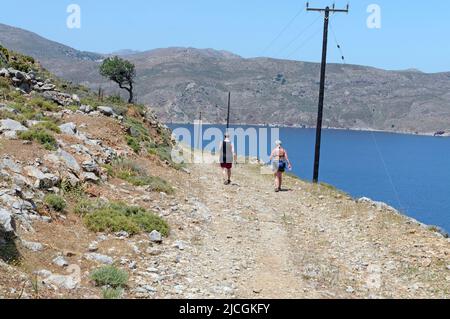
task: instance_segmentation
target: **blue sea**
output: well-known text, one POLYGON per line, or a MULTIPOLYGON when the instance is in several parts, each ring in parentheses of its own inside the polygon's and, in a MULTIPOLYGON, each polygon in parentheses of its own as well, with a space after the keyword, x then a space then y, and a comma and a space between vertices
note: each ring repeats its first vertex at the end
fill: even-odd
MULTIPOLYGON (((355 198, 366 197, 387 203, 403 213, 429 225, 436 225, 450 232, 450 138, 433 137, 373 132, 338 130, 323 130, 320 181, 330 184, 348 193, 355 198)), ((313 170, 315 135, 315 129, 287 128, 280 128, 279 134, 284 146, 288 151, 290 159, 294 167, 292 172, 303 179, 312 180, 313 170)), ((181 127, 189 129, 193 136, 194 126, 189 124, 183 125, 167 125, 172 129, 181 127)), ((257 156, 247 148, 244 154, 238 155, 257 156)), ((198 142, 192 139, 191 145, 198 146, 198 142)), ((211 140, 203 140, 203 145, 210 144, 211 140)), ((204 125, 203 132, 212 126, 204 125)), ((213 126, 224 130, 224 126, 213 126)), ((262 143, 271 144, 270 140, 262 143)), ((246 129, 250 126, 239 126, 246 129)), ((254 127, 257 131, 261 127, 254 127)))

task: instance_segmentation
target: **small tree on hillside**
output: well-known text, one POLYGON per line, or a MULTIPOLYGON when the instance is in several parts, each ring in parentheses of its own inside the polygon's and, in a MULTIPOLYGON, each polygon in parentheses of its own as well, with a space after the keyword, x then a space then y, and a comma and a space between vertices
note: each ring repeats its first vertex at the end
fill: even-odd
POLYGON ((133 88, 134 80, 136 76, 135 65, 128 61, 115 56, 116 57, 105 59, 100 67, 100 73, 101 75, 118 84, 121 89, 125 89, 129 94, 129 98, 128 103, 133 103, 134 96, 133 93, 133 88))

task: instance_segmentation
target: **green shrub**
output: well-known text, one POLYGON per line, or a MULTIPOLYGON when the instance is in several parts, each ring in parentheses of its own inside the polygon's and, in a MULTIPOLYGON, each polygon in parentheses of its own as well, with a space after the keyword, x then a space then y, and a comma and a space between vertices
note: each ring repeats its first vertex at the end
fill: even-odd
POLYGON ((112 96, 107 96, 105 100, 108 104, 112 104, 123 105, 127 103, 122 99, 120 95, 110 95, 112 96))
POLYGON ((131 216, 132 220, 145 232, 151 232, 155 230, 159 232, 164 236, 169 236, 169 227, 167 223, 163 219, 158 216, 154 214, 149 213, 145 211, 141 211, 131 216))
POLYGON ((41 97, 34 97, 26 103, 35 109, 37 109, 36 108, 40 110, 45 111, 55 112, 59 110, 60 108, 58 105, 41 97))
POLYGON ((32 70, 35 66, 35 59, 29 56, 26 56, 16 52, 13 52, 9 51, 9 59, 8 66, 20 71, 24 72, 28 72, 32 70))
POLYGON ((80 201, 84 200, 86 196, 85 191, 84 185, 80 183, 76 185, 72 185, 70 181, 66 179, 63 179, 60 186, 63 193, 64 197, 70 201, 74 201, 78 204, 80 201))
POLYGON ((125 121, 125 124, 128 129, 128 131, 132 131, 136 138, 138 138, 142 141, 148 141, 149 139, 149 131, 141 121, 135 118, 128 117, 125 121))
POLYGON ((62 212, 66 209, 67 205, 66 201, 60 196, 52 194, 48 194, 44 199, 45 204, 50 208, 55 211, 58 212, 62 212))
POLYGON ((26 72, 32 71, 31 70, 31 68, 29 64, 24 61, 18 60, 14 60, 16 61, 11 61, 9 62, 9 66, 19 71, 26 72))
POLYGON ((114 233, 116 232, 125 231, 131 235, 137 234, 140 230, 138 226, 131 219, 117 211, 111 209, 107 207, 105 207, 85 216, 84 219, 86 225, 88 229, 94 232, 110 232, 114 233))
POLYGON ((141 146, 139 141, 135 138, 131 136, 128 136, 126 137, 127 141, 127 145, 137 154, 141 151, 141 146))
POLYGON ((128 117, 125 120, 125 124, 127 128, 128 134, 126 137, 127 139, 127 144, 137 153, 141 152, 141 143, 147 143, 151 141, 150 135, 148 129, 146 128, 144 123, 136 118, 128 117))
POLYGON ((129 276, 127 272, 124 271, 113 266, 107 266, 94 270, 91 274, 91 279, 99 286, 108 286, 114 288, 119 288, 123 287, 127 284, 129 276))
POLYGON ((61 131, 57 124, 51 121, 45 120, 47 121, 43 121, 35 125, 34 128, 39 129, 41 129, 51 131, 56 133, 60 135, 61 131))
POLYGON ((19 134, 19 138, 23 140, 36 141, 43 145, 45 149, 52 151, 56 150, 58 145, 56 140, 54 137, 48 130, 37 127, 32 128, 27 131, 21 132, 19 134))
POLYGON ((169 235, 169 227, 167 223, 157 215, 149 212, 143 208, 130 206, 120 203, 100 204, 95 202, 91 203, 84 202, 76 209, 78 214, 83 214, 86 227, 92 231, 97 232, 116 232, 125 231, 132 235, 142 232, 149 232, 156 230, 165 236, 169 235))
POLYGON ((103 296, 103 299, 110 300, 120 299, 122 297, 123 293, 123 289, 119 288, 103 288, 102 292, 103 296))

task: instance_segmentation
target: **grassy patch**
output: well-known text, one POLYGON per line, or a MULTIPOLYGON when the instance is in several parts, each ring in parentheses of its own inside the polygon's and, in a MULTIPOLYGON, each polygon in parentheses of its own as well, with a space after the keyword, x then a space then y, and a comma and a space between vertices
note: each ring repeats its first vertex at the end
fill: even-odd
POLYGON ((149 186, 149 189, 156 192, 163 192, 171 195, 174 191, 170 184, 166 181, 161 178, 153 176, 148 175, 147 171, 143 168, 137 163, 131 160, 125 158, 115 159, 112 164, 106 166, 107 171, 110 176, 119 178, 126 181, 135 186, 149 186))
POLYGON ((44 114, 44 112, 54 112, 60 109, 56 104, 45 100, 41 98, 33 98, 29 100, 15 90, 5 94, 2 90, 4 99, 11 102, 8 106, 15 110, 18 114, 10 114, 9 118, 16 120, 23 123, 28 120, 44 121, 51 122, 56 122, 48 118, 44 114))
POLYGON ((130 117, 126 117, 125 121, 125 125, 127 128, 127 133, 126 138, 128 146, 132 148, 135 153, 139 153, 142 148, 142 143, 148 142, 151 140, 148 129, 145 127, 144 123, 136 118, 130 117))
POLYGON ((438 226, 430 225, 432 226, 428 226, 427 228, 429 231, 437 233, 441 235, 445 238, 449 238, 450 235, 445 230, 438 226))
POLYGON ((93 271, 90 276, 93 281, 99 286, 108 286, 114 288, 119 288, 123 287, 127 284, 129 276, 128 273, 113 266, 106 266, 93 271))
POLYGON ((38 109, 42 111, 57 112, 60 108, 58 105, 53 102, 48 101, 41 97, 34 97, 27 102, 27 105, 31 106, 34 109, 38 109))
POLYGON ((96 201, 90 200, 84 196, 79 198, 74 208, 74 213, 81 216, 85 216, 103 207, 102 203, 100 201, 96 201))
POLYGON ((141 146, 139 140, 131 136, 126 136, 127 145, 137 154, 139 154, 141 150, 141 146))
POLYGON ((132 235, 142 232, 149 232, 156 230, 166 237, 169 233, 169 226, 162 218, 140 207, 128 206, 122 203, 118 203, 102 204, 98 202, 84 202, 77 204, 76 213, 84 215, 84 221, 88 229, 95 232, 114 232, 125 231, 132 235))
POLYGON ((341 195, 342 196, 349 196, 348 194, 341 190, 340 190, 334 186, 326 183, 321 182, 320 184, 319 182, 319 192, 321 192, 321 188, 329 191, 332 193, 341 195))
POLYGON ((39 129, 47 130, 59 134, 61 133, 61 131, 58 125, 54 122, 47 120, 45 120, 35 125, 34 128, 39 129))
POLYGON ((123 294, 123 289, 121 288, 103 288, 102 292, 103 298, 104 299, 108 300, 112 300, 121 299, 121 298, 123 294))
POLYGON ((0 77, 0 89, 3 89, 9 91, 11 87, 12 83, 9 78, 0 77))
POLYGON ((46 150, 52 151, 56 150, 58 145, 56 140, 55 138, 49 130, 39 127, 33 127, 27 131, 21 132, 17 135, 21 140, 35 141, 43 145, 46 150))
POLYGON ((152 147, 148 148, 148 151, 150 155, 152 155, 156 156, 162 161, 169 164, 172 168, 174 168, 178 170, 186 166, 185 165, 184 163, 175 163, 172 158, 172 147, 170 146, 164 146, 159 145, 152 147))
POLYGON ((65 200, 60 196, 52 194, 48 194, 44 199, 45 204, 50 208, 55 211, 58 212, 62 212, 67 208, 67 204, 65 200))
POLYGON ((117 177, 128 182, 134 186, 149 186, 150 191, 159 192, 164 192, 168 194, 173 193, 173 189, 168 182, 159 177, 143 175, 135 175, 133 172, 122 171, 117 174, 117 177))

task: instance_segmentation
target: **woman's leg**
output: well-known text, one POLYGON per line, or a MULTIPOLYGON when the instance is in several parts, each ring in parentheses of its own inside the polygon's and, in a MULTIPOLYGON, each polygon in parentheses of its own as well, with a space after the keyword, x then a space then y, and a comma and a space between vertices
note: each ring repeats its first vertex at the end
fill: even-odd
POLYGON ((278 187, 278 173, 274 173, 274 183, 275 189, 278 189, 279 185, 278 187))
POLYGON ((231 182, 231 177, 232 173, 231 169, 229 169, 227 170, 227 174, 228 180, 226 181, 231 182))
POLYGON ((227 181, 227 176, 228 172, 227 174, 227 169, 225 168, 222 169, 223 177, 224 181, 227 181))
POLYGON ((281 190, 282 186, 283 177, 283 173, 282 172, 278 172, 278 180, 279 190, 281 190))

